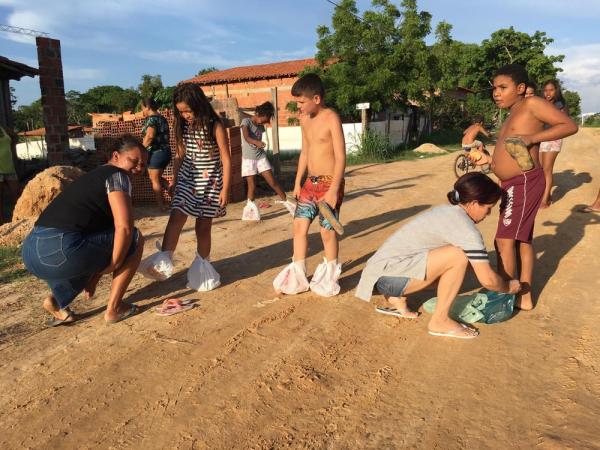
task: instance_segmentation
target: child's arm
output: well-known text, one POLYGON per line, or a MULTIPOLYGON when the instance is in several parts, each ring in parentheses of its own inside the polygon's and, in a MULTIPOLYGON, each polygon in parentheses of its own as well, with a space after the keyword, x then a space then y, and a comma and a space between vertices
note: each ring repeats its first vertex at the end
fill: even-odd
POLYGON ((169 184, 169 192, 172 196, 172 188, 176 185, 179 171, 185 154, 185 147, 183 142, 176 142, 176 151, 173 160, 173 176, 171 181, 169 184))
POLYGON ((229 147, 229 143, 227 133, 222 123, 218 121, 215 125, 214 134, 219 149, 223 171, 223 187, 219 196, 220 207, 225 207, 229 201, 229 197, 231 177, 231 161, 229 147))
POLYGON ((307 159, 308 145, 303 127, 302 126, 302 118, 301 121, 302 141, 302 145, 301 152, 299 158, 297 171, 293 193, 293 196, 297 199, 299 198, 301 190, 301 185, 302 179, 307 168, 307 159))
POLYGON ((478 133, 484 134, 483 135, 487 138, 489 138, 491 134, 481 125, 479 125, 478 129, 478 133))
POLYGON ((578 131, 578 127, 570 117, 556 108, 550 103, 538 97, 531 97, 528 99, 529 105, 529 109, 535 118, 551 127, 533 134, 524 136, 520 136, 526 145, 555 140, 563 138, 574 134, 578 131))
POLYGON ((265 143, 256 139, 254 139, 250 136, 248 128, 246 125, 242 125, 241 128, 243 137, 246 142, 259 148, 263 148, 265 147, 265 143))
POLYGON ((346 161, 345 141, 341 121, 338 115, 334 113, 329 121, 330 125, 330 130, 332 138, 333 151, 335 160, 333 178, 329 189, 323 198, 333 209, 336 206, 339 189, 344 176, 346 161))

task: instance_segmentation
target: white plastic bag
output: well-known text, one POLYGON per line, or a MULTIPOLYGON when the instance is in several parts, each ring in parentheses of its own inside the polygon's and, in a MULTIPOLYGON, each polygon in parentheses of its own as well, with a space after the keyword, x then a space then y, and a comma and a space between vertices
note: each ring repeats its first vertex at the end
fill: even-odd
POLYGON ((159 281, 163 281, 171 277, 174 271, 173 260, 173 251, 161 251, 161 248, 157 241, 156 246, 159 251, 153 254, 141 261, 138 270, 144 276, 153 280, 159 281))
POLYGON ((281 293, 292 295, 307 291, 309 288, 309 284, 307 279, 305 266, 303 261, 293 261, 282 270, 273 281, 273 287, 278 294, 281 293))
POLYGON ((259 210, 256 204, 252 201, 248 199, 246 204, 243 210, 242 219, 244 221, 260 221, 261 219, 259 210))
POLYGON ((217 288, 220 284, 220 276, 208 260, 203 258, 198 254, 196 252, 196 257, 188 270, 187 275, 188 282, 186 287, 199 291, 209 291, 217 288))
POLYGON ((324 260, 316 269, 310 283, 310 289, 317 294, 324 297, 329 297, 337 295, 339 293, 340 289, 338 282, 339 277, 341 273, 341 264, 338 264, 336 260, 328 262, 325 257, 324 260))

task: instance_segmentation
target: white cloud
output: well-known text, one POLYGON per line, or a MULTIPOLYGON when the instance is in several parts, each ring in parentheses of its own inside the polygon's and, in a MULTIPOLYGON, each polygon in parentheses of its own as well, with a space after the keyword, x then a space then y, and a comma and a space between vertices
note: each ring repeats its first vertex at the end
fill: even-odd
POLYGON ((600 43, 581 45, 562 48, 551 48, 548 53, 555 54, 564 54, 566 59, 559 65, 564 71, 558 75, 563 81, 566 88, 576 90, 582 98, 582 112, 600 112, 600 43))
POLYGON ((63 75, 64 79, 68 81, 75 80, 99 80, 103 78, 106 74, 104 70, 89 68, 81 68, 77 67, 65 66, 63 69, 63 75))

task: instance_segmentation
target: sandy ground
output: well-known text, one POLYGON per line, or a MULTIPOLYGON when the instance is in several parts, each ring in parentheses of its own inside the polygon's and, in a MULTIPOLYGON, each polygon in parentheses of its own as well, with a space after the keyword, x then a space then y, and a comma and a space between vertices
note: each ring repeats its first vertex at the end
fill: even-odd
MULTIPOLYGON (((101 315, 109 282, 104 279, 93 301, 78 300, 73 308, 91 313, 88 318, 71 327, 44 330, 40 303, 45 285, 32 279, 0 287, 0 448, 155 449, 276 448, 566 449, 600 449, 600 340, 598 316, 600 216, 576 212, 578 206, 591 202, 600 186, 600 131, 586 129, 569 139, 557 162, 555 205, 539 213, 534 243, 538 257, 535 286, 541 300, 534 312, 520 313, 506 323, 481 326, 481 336, 473 341, 448 340, 427 335, 427 316, 411 321, 377 315, 373 306, 352 297, 363 264, 386 238, 412 215, 443 202, 454 180, 452 155, 423 160, 353 167, 347 170, 347 193, 341 216, 347 231, 341 243, 342 294, 326 300, 307 293, 293 297, 275 296, 270 282, 291 256, 291 219, 281 208, 272 206, 258 225, 239 222, 242 204, 230 205, 227 217, 214 223, 212 258, 224 285, 209 293, 198 294, 185 289, 185 271, 194 256, 195 241, 190 220, 177 251, 177 274, 165 283, 152 283, 136 274, 127 297, 142 307, 142 313, 121 324, 106 326, 101 315), (195 309, 173 317, 159 317, 149 309, 174 294, 197 300, 195 309)), ((138 225, 148 238, 147 254, 161 235, 167 218, 142 209, 138 225)), ((317 267, 321 247, 316 223, 311 229, 309 271, 317 267)), ((497 211, 480 226, 491 251, 497 211)), ((417 303, 435 294, 430 292, 412 300, 417 303)), ((477 287, 468 281, 464 291, 477 287)))

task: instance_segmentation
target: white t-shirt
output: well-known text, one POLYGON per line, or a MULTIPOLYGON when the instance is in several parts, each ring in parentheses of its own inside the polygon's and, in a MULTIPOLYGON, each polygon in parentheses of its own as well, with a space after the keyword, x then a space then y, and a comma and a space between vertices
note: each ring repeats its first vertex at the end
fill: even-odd
POLYGON ((480 232, 473 221, 462 207, 455 205, 445 205, 435 207, 418 215, 390 236, 371 258, 367 262, 354 295, 369 302, 373 288, 379 278, 383 276, 404 277, 425 280, 427 264, 427 255, 431 250, 450 245, 462 248, 471 263, 489 262, 487 251, 480 232))

